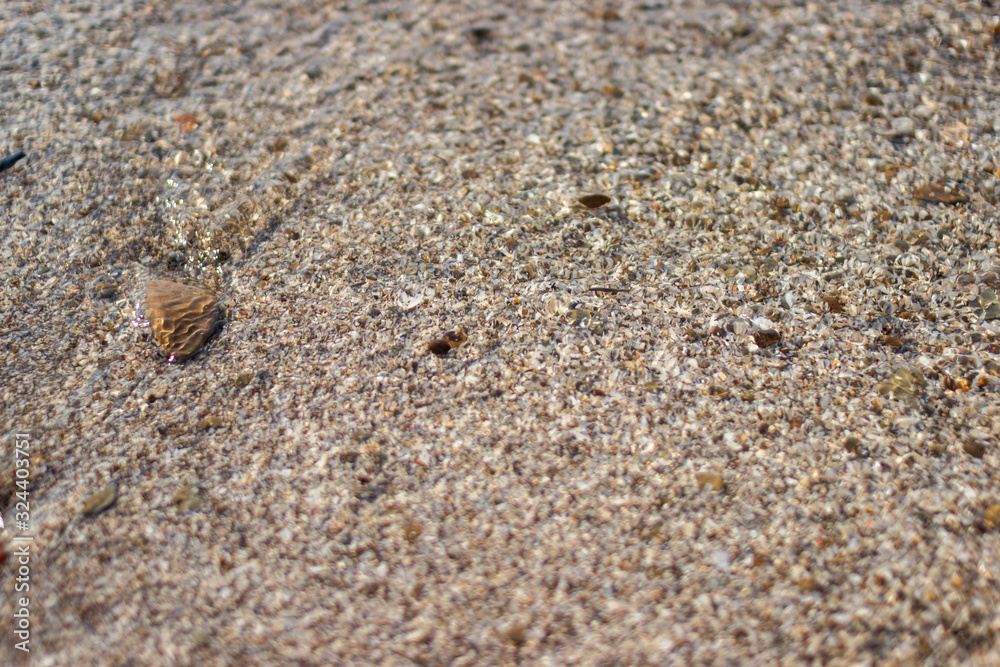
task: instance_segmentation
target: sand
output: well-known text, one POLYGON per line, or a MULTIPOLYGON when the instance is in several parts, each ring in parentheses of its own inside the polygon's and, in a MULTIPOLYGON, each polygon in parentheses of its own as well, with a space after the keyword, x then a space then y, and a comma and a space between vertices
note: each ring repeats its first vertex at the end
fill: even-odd
POLYGON ((14 614, 28 608, 31 665, 778 665, 1000 664, 1000 487, 998 477, 1000 310, 997 14, 986 2, 515 2, 7 2, 0 5, 0 158, 23 150, 27 156, 0 174, 0 506, 6 523, 0 581, 0 664, 26 664, 14 614), (218 295, 223 325, 188 361, 170 363, 147 324, 146 284, 159 279, 186 284, 218 295), (28 525, 18 526, 18 492, 30 501, 28 525), (429 353, 461 326, 466 340, 429 353), (31 480, 19 488, 18 459, 31 480))

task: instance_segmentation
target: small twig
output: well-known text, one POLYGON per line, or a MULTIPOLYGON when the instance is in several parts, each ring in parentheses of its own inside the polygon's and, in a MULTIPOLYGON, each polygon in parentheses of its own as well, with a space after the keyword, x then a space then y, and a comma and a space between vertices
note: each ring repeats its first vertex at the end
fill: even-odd
POLYGON ((605 293, 623 293, 631 291, 627 289, 615 288, 592 287, 587 290, 588 291, 600 292, 605 293))

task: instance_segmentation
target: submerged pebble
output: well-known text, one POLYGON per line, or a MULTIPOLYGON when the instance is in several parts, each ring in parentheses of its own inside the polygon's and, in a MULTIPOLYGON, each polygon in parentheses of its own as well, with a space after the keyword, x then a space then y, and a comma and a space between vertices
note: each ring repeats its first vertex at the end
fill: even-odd
POLYGON ((206 290, 170 281, 159 280, 148 283, 146 287, 146 306, 154 337, 169 356, 169 361, 181 362, 191 357, 216 332, 220 314, 216 297, 206 290))
POLYGON ((86 516, 92 516, 100 513, 112 506, 116 502, 118 495, 118 489, 116 484, 111 483, 89 496, 84 503, 82 511, 86 516))

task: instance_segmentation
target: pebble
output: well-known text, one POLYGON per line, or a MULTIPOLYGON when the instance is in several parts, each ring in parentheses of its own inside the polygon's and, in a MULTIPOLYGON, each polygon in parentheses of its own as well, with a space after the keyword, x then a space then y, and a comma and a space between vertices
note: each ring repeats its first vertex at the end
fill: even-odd
POLYGON ((897 350, 904 345, 904 341, 896 335, 887 334, 882 337, 883 344, 893 349, 893 350, 897 350))
POLYGON ((224 427, 224 420, 220 417, 216 415, 209 415, 198 421, 197 426, 198 430, 205 430, 224 427))
POLYGON ((903 365, 895 368, 887 379, 876 386, 878 392, 882 395, 897 398, 911 399, 923 395, 927 385, 926 380, 922 372, 915 367, 903 365))
POLYGON ((982 458, 985 454, 986 448, 980 441, 969 438, 963 442, 963 450, 970 456, 974 458, 982 458))
POLYGON ((438 356, 446 356, 451 351, 452 346, 448 340, 442 339, 435 339, 429 342, 427 350, 438 356))
POLYGON ((220 314, 216 297, 206 290, 170 281, 158 280, 147 283, 145 305, 155 338, 169 357, 169 361, 182 362, 194 355, 207 340, 216 333, 220 314))
POLYGON ((841 299, 836 296, 824 296, 822 300, 827 306, 831 312, 840 314, 844 312, 844 305, 841 299))
POLYGON ((764 348, 778 344, 781 340, 781 333, 772 329, 764 329, 753 333, 754 341, 759 347, 764 348))
POLYGON ((722 491, 725 485, 722 475, 715 472, 702 472, 695 475, 698 488, 708 486, 717 491, 722 491))
POLYGON ((969 200, 966 195, 952 188, 941 182, 933 182, 924 184, 916 188, 913 193, 915 198, 928 202, 948 204, 967 203, 969 200))
POLYGON ((895 139, 902 138, 911 138, 915 136, 916 130, 916 124, 913 119, 906 117, 898 117, 891 120, 888 136, 895 139))
POLYGON ((446 341, 451 348, 457 348, 467 341, 468 337, 463 327, 460 326, 443 334, 442 339, 446 341))
POLYGON ((198 488, 192 484, 188 484, 179 489, 172 499, 172 503, 181 511, 199 511, 204 505, 204 500, 198 488))
POLYGON ((118 284, 111 282, 99 282, 94 288, 93 293, 96 298, 113 298, 118 292, 118 284))
POLYGON ((1000 526, 1000 504, 994 504, 989 506, 984 510, 983 517, 983 526, 987 529, 991 530, 1000 526))
POLYGON ((581 196, 578 200, 582 205, 589 209, 594 209, 603 206, 611 201, 611 197, 603 194, 591 194, 589 195, 581 196))
POLYGON ((859 457, 865 457, 870 456, 870 452, 867 447, 864 446, 860 438, 856 436, 847 436, 843 443, 843 447, 846 451, 859 457))
POLYGON ((82 510, 83 514, 89 516, 93 516, 102 512, 111 507, 116 501, 118 497, 118 488, 116 484, 111 483, 89 496, 85 501, 82 510))
POLYGON ((527 639, 527 635, 528 627, 526 623, 519 621, 515 621, 503 625, 497 630, 497 634, 506 641, 516 645, 522 645, 527 639))

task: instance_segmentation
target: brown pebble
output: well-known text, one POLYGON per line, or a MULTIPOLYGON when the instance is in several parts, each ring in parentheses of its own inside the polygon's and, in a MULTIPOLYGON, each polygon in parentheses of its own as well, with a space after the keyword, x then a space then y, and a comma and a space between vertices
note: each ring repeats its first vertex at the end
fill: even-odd
POLYGON ((468 35, 471 41, 477 44, 482 44, 491 40, 494 38, 495 34, 491 28, 483 26, 477 26, 468 30, 468 35))
POLYGON ((153 124, 147 121, 141 121, 131 125, 124 130, 121 137, 122 141, 140 141, 144 140, 148 142, 155 141, 159 133, 153 124))
POLYGON ((110 298, 116 295, 118 291, 118 285, 112 282, 103 282, 94 287, 94 296, 98 298, 110 298))
POLYGON ((118 490, 116 485, 112 483, 89 496, 84 503, 83 510, 83 515, 92 516, 98 514, 112 506, 116 502, 118 495, 118 490))
POLYGON ((403 534, 405 539, 410 543, 414 543, 422 534, 424 529, 422 521, 416 520, 406 522, 403 526, 403 534))
POLYGON ((438 356, 445 356, 452 348, 451 344, 447 340, 441 339, 434 339, 428 345, 428 350, 432 353, 438 356))
POLYGON ((898 366, 886 380, 876 385, 876 390, 880 395, 895 398, 910 399, 922 396, 926 388, 926 379, 919 368, 907 366, 898 366))
POLYGON ((969 455, 975 458, 982 458, 985 453, 985 448, 983 444, 976 440, 970 439, 963 442, 963 450, 969 455))
POLYGON ((191 357, 216 332, 219 315, 218 303, 214 295, 203 289, 169 281, 159 281, 149 282, 146 287, 148 315, 155 338, 169 356, 169 361, 183 361, 191 357))
POLYGON ((598 208, 610 202, 611 198, 603 194, 591 194, 580 197, 578 200, 581 204, 587 208, 592 209, 598 208))
POLYGON ((868 92, 863 98, 866 105, 873 106, 882 106, 883 102, 881 98, 877 94, 873 92, 868 92))
POLYGON ((172 500, 173 504, 177 506, 180 511, 199 511, 204 505, 204 501, 198 489, 193 485, 187 484, 178 491, 174 496, 172 500))
POLYGON ((803 577, 799 582, 799 587, 800 591, 805 592, 814 592, 820 590, 820 586, 813 577, 803 577))
POLYGON ((516 645, 523 644, 527 639, 527 628, 526 624, 519 622, 513 622, 502 627, 496 632, 500 637, 516 645))
POLYGON ((442 338, 448 343, 450 347, 455 348, 461 346, 467 339, 467 335, 462 326, 459 326, 454 329, 445 333, 442 338))
POLYGON ((910 165, 898 164, 892 163, 885 166, 883 170, 883 173, 887 182, 894 180, 900 170, 908 168, 910 165))
POLYGON ((206 430, 210 428, 221 428, 224 424, 223 420, 221 417, 214 415, 203 417, 197 424, 197 428, 201 430, 206 430))
POLYGON ((722 491, 725 485, 724 479, 720 474, 713 472, 704 472, 696 474, 696 482, 699 489, 705 486, 710 486, 716 491, 722 491))
POLYGON ((720 385, 716 384, 712 384, 709 388, 709 395, 723 400, 728 399, 730 395, 728 390, 724 387, 720 385))
POLYGON ((822 300, 827 306, 830 312, 837 313, 844 313, 844 305, 840 298, 835 296, 824 296, 822 300))
POLYGON ((862 441, 857 436, 848 436, 844 441, 843 446, 846 451, 860 457, 864 457, 868 455, 867 449, 862 446, 862 441))
POLYGON ((766 329, 755 332, 753 335, 755 343, 762 348, 771 346, 780 342, 781 340, 781 334, 777 331, 770 329, 766 329))
POLYGON ((883 207, 876 207, 874 210, 876 220, 880 222, 886 222, 892 219, 894 214, 892 211, 883 207))
POLYGON ((903 345, 903 340, 897 336, 891 335, 885 335, 882 339, 883 344, 896 350, 903 345))
POLYGON ((197 126, 197 117, 191 113, 181 113, 173 117, 174 122, 177 123, 182 132, 192 132, 197 126))
POLYGON ((1000 526, 1000 504, 993 504, 986 508, 983 515, 983 526, 988 529, 993 529, 1000 526))
POLYGON ((624 90, 620 86, 613 84, 606 84, 602 89, 603 94, 609 97, 620 98, 624 96, 624 90))
POLYGON ((936 203, 951 204, 964 203, 969 201, 968 197, 959 191, 947 188, 942 182, 934 182, 922 185, 914 190, 914 197, 920 200, 936 203))

